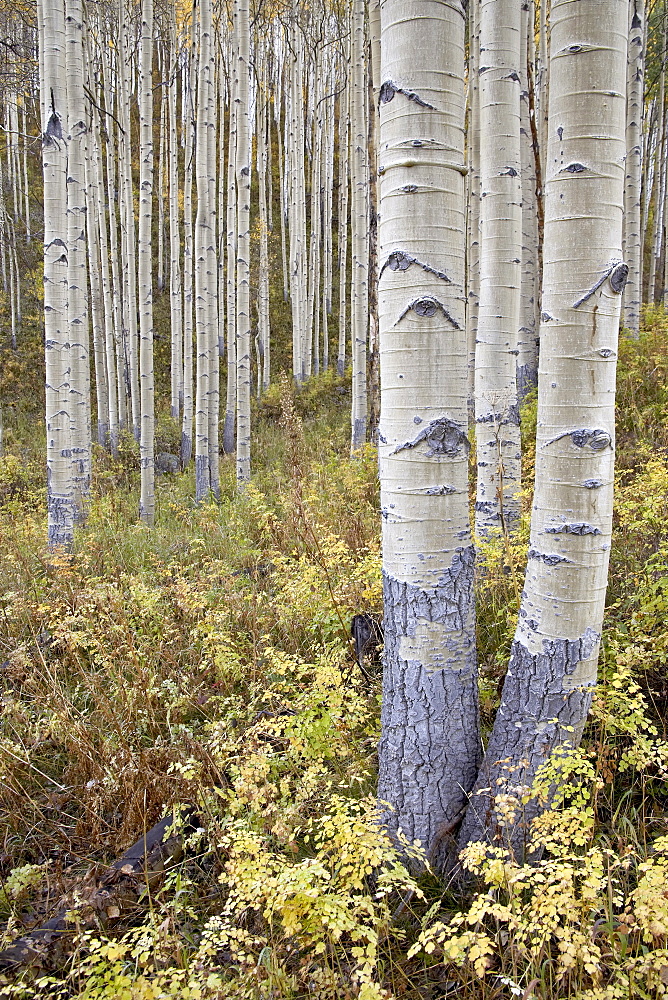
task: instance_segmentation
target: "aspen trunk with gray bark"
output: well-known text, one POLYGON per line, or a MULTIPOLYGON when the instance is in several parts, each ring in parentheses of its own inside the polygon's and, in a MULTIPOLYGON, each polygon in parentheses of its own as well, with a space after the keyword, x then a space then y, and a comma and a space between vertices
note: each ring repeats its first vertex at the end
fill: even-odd
POLYGON ((475 779, 480 753, 473 586, 474 552, 469 529, 466 349, 464 294, 465 211, 464 180, 464 10, 459 0, 421 0, 421 18, 413 18, 414 4, 405 0, 384 0, 381 6, 382 21, 379 154, 380 196, 379 255, 379 314, 381 366, 381 420, 379 434, 385 623, 382 730, 379 748, 379 798, 387 805, 384 818, 390 830, 420 841, 429 852, 436 843, 439 831, 457 819, 475 779))
POLYGON ((479 839, 509 845, 521 856, 529 822, 539 809, 537 802, 520 803, 540 766, 559 745, 578 746, 594 691, 606 587, 612 520, 615 433, 614 426, 615 377, 621 296, 628 269, 621 261, 625 139, 626 0, 607 0, 603 18, 600 5, 551 0, 551 22, 549 138, 546 172, 544 267, 535 483, 529 555, 518 624, 499 710, 460 835, 460 844, 479 839))

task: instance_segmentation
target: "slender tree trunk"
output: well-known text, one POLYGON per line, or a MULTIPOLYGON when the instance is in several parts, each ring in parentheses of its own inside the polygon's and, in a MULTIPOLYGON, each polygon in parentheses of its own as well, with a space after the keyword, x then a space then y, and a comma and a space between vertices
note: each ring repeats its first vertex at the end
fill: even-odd
POLYGON ((625 259, 629 267, 629 274, 624 296, 624 324, 634 337, 638 337, 640 325, 640 311, 642 295, 642 250, 641 207, 642 141, 644 74, 644 44, 645 10, 644 0, 632 0, 630 7, 630 20, 627 85, 626 174, 624 198, 625 238, 625 259))
POLYGON ((141 478, 140 519, 149 525, 153 524, 155 512, 154 425, 153 309, 152 252, 153 138, 153 86, 152 75, 153 53, 153 0, 142 0, 141 68, 140 79, 140 187, 139 210, 139 285, 140 351, 139 364, 141 413, 140 456, 141 478))
MULTIPOLYGON (((226 409, 223 439, 223 451, 229 455, 236 453, 237 365, 236 324, 237 222, 236 157, 237 131, 237 108, 236 101, 230 100, 227 172, 226 241, 227 275, 226 283, 227 327, 227 376, 226 409)), ((238 70, 238 61, 236 57, 236 41, 232 39, 230 64, 236 77, 238 70)))
POLYGON ((39 1, 38 12, 41 76, 40 94, 46 95, 43 108, 42 153, 44 185, 44 294, 45 328, 48 535, 49 545, 71 549, 73 544, 74 494, 71 455, 70 388, 71 366, 67 309, 68 291, 68 255, 66 199, 67 162, 65 42, 65 0, 39 1))
POLYGON ((352 364, 351 454, 365 444, 367 431, 367 339, 369 308, 369 187, 368 134, 365 111, 366 97, 366 67, 365 0, 352 0, 352 85, 351 98, 352 162, 351 174, 352 196, 351 232, 352 240, 351 324, 352 364))
POLYGON ((197 353, 196 388, 196 458, 196 498, 199 503, 208 497, 211 487, 209 456, 209 402, 210 350, 211 344, 210 327, 211 323, 208 272, 208 246, 211 239, 211 214, 208 163, 209 147, 208 140, 210 104, 208 91, 213 86, 211 52, 211 0, 201 0, 199 7, 199 56, 196 131, 196 167, 197 211, 195 231, 195 270, 194 274, 197 353))
POLYGON ((547 160, 544 271, 535 484, 529 556, 518 625, 499 708, 473 796, 460 833, 460 844, 482 839, 511 846, 522 855, 528 823, 540 806, 534 801, 523 807, 520 801, 539 768, 558 745, 578 745, 594 691, 606 587, 611 532, 614 467, 614 400, 620 297, 628 268, 620 263, 625 149, 626 0, 606 0, 603 17, 601 5, 552 0, 551 22, 549 143, 547 160))
MULTIPOLYGON (((183 349, 181 263, 181 242, 179 212, 179 188, 177 116, 177 85, 178 77, 176 19, 175 10, 173 6, 170 15, 170 46, 168 88, 168 133, 169 137, 168 192, 170 265, 171 362, 170 366, 171 416, 179 420, 183 394, 183 349)), ((182 91, 182 102, 187 98, 182 91)))
POLYGON ((91 467, 89 336, 86 223, 86 161, 87 127, 84 88, 83 7, 81 0, 66 0, 65 6, 67 47, 66 58, 67 82, 67 229, 68 293, 67 308, 71 365, 70 374, 70 443, 73 472, 75 522, 85 522, 90 493, 91 467))
POLYGON ((469 106, 468 157, 469 161, 467 211, 467 312, 466 316, 468 365, 468 404, 470 416, 474 417, 475 369, 475 359, 479 309, 480 285, 480 95, 479 78, 480 56, 480 5, 475 2, 469 5, 469 53, 468 96, 469 106))
POLYGON ((181 462, 183 467, 188 465, 192 456, 193 444, 193 302, 194 246, 192 214, 193 146, 194 116, 195 65, 195 50, 196 34, 195 13, 193 9, 191 29, 191 43, 187 69, 185 76, 186 84, 183 98, 185 139, 184 150, 184 260, 183 305, 183 409, 181 451, 181 462))
POLYGON ((473 589, 474 552, 469 530, 466 350, 464 304, 465 207, 464 180, 464 13, 459 0, 421 0, 419 19, 412 16, 415 5, 407 0, 385 0, 382 5, 380 140, 379 304, 382 408, 379 441, 383 546, 385 629, 382 729, 379 751, 379 799, 390 804, 384 819, 392 831, 401 829, 410 842, 417 837, 431 854, 441 830, 457 819, 476 776, 480 750, 473 589))
POLYGON ((535 159, 532 133, 530 95, 530 80, 533 74, 534 29, 534 0, 523 0, 522 9, 520 77, 521 81, 520 104, 521 179, 521 272, 520 317, 517 342, 517 393, 519 401, 523 400, 529 390, 536 387, 538 374, 538 225, 535 159))
POLYGON ((237 221, 238 227, 236 309, 237 324, 236 345, 237 385, 237 434, 236 457, 237 481, 241 483, 250 481, 251 465, 251 436, 250 415, 251 378, 250 299, 250 133, 249 91, 250 28, 248 0, 234 0, 236 45, 238 64, 236 176, 237 192, 237 221))
POLYGON ((346 358, 347 320, 347 304, 348 284, 347 280, 348 234, 349 176, 349 125, 350 83, 348 83, 340 96, 338 160, 339 193, 338 212, 338 265, 339 287, 339 328, 337 362, 337 371, 340 377, 344 374, 346 358))
POLYGON ((518 0, 482 0, 480 12, 481 194, 480 298, 476 349, 475 398, 477 470, 476 536, 485 537, 494 529, 511 530, 519 518, 520 458, 519 412, 517 402, 517 334, 520 316, 521 244, 520 54, 521 12, 518 0))

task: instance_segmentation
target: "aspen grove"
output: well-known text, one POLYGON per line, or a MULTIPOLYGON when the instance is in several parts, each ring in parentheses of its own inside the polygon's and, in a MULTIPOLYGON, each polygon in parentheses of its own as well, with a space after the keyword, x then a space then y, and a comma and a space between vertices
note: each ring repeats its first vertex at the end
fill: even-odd
POLYGON ((665 0, 25 0, 0 5, 0 992, 8 998, 226 998, 507 998, 617 1000, 668 996, 668 311, 668 11, 665 0))

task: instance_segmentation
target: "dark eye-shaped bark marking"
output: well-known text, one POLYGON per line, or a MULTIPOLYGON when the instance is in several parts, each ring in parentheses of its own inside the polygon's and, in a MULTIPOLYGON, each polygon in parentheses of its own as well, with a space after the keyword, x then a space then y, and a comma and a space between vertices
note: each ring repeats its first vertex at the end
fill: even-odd
POLYGON ((579 299, 574 303, 573 308, 577 308, 590 298, 599 287, 609 278, 612 289, 615 293, 620 294, 623 290, 628 277, 628 265, 621 261, 614 261, 592 287, 579 299))
POLYGON ((564 533, 578 535, 601 535, 600 528, 585 522, 575 522, 573 523, 565 523, 558 525, 545 528, 545 533, 552 534, 564 533))
POLYGON ((595 429, 590 429, 585 428, 568 431, 550 440, 544 447, 562 439, 566 437, 570 437, 573 444, 579 448, 589 447, 593 452, 599 452, 608 447, 612 448, 612 438, 608 431, 599 428, 595 429))
POLYGON ((424 441, 427 445, 426 457, 444 456, 449 457, 457 457, 463 449, 467 455, 471 446, 466 433, 453 421, 446 417, 441 417, 431 422, 418 433, 414 439, 396 447, 390 454, 394 455, 404 450, 412 449, 424 441))
POLYGON ((384 82, 381 86, 379 94, 379 105, 386 104, 393 100, 397 93, 403 94, 409 101, 413 101, 420 106, 429 109, 435 110, 434 106, 425 101, 416 93, 400 86, 392 81, 390 80, 384 82))
POLYGON ((387 267, 392 271, 406 271, 413 263, 422 268, 425 272, 433 274, 447 283, 451 283, 447 275, 443 272, 401 250, 396 250, 390 254, 380 270, 379 281, 387 267))
POLYGON ((436 298, 429 296, 425 296, 414 300, 407 306, 394 324, 396 326, 407 314, 412 309, 418 316, 432 318, 439 310, 455 329, 462 329, 459 325, 452 317, 443 304, 436 298))
POLYGON ((559 172, 567 172, 572 174, 586 172, 589 168, 582 164, 583 163, 575 162, 570 164, 564 168, 559 172))
POLYGON ((547 565, 552 566, 562 563, 572 563, 572 561, 561 555, 553 553, 542 553, 535 549, 530 549, 528 553, 528 558, 540 560, 547 565))

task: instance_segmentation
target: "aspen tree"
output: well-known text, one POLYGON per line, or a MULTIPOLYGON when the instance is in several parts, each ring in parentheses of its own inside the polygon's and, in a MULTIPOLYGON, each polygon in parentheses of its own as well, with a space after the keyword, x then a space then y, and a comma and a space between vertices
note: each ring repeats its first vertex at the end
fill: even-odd
POLYGON ((199 65, 198 70, 195 167, 196 173, 197 205, 194 260, 195 316, 197 351, 195 427, 196 500, 200 502, 207 498, 211 488, 209 453, 209 384, 211 352, 211 321, 208 264, 208 247, 212 238, 208 156, 209 158, 210 92, 213 87, 211 33, 212 35, 211 0, 202 0, 199 4, 199 65))
MULTIPOLYGON (((118 447, 119 433, 119 419, 118 400, 119 388, 117 375, 115 343, 118 328, 115 313, 117 306, 112 295, 112 280, 109 264, 109 243, 103 193, 104 180, 101 153, 99 142, 99 113, 93 109, 93 162, 95 203, 89 209, 96 217, 95 232, 99 240, 100 265, 104 323, 104 344, 108 385, 108 419, 109 447, 112 455, 116 456, 118 447)), ((114 213, 113 221, 113 232, 116 237, 114 213)), ((91 247, 92 252, 96 252, 96 247, 91 247)))
POLYGON ((640 310, 642 295, 642 254, 643 232, 641 224, 642 136, 644 68, 644 32, 645 10, 644 0, 631 0, 630 11, 627 88, 626 159, 626 174, 624 200, 625 240, 625 259, 629 267, 628 281, 624 293, 624 324, 635 337, 639 335, 640 310))
MULTIPOLYGON (((170 406, 172 418, 179 419, 183 398, 183 325, 181 271, 181 247, 179 209, 179 189, 177 111, 178 58, 175 9, 173 5, 170 12, 170 33, 168 90, 167 94, 168 110, 168 193, 170 276, 169 282, 170 298, 171 344, 170 384, 171 394, 170 406)), ((185 95, 182 90, 182 101, 185 102, 185 95)))
POLYGON ((142 0, 140 95, 140 150, 139 237, 139 290, 140 350, 139 365, 141 413, 140 452, 141 481, 140 518, 149 525, 153 525, 155 508, 154 427, 153 312, 152 251, 153 143, 153 0, 142 0))
MULTIPOLYGON (((340 376, 344 374, 346 358, 347 283, 348 232, 349 178, 349 120, 350 84, 348 81, 339 98, 339 126, 338 159, 339 196, 338 207, 338 266, 339 288, 339 328, 337 362, 337 371, 340 376)), ((349 43, 345 48, 349 53, 349 43)))
POLYGON ((24 211, 25 233, 26 243, 30 244, 31 238, 30 205, 28 175, 28 145, 29 141, 27 112, 26 103, 24 97, 23 108, 23 124, 22 128, 23 136, 23 171, 24 193, 24 211))
POLYGON ((620 259, 624 179, 627 0, 607 0, 604 5, 552 0, 551 19, 549 138, 546 163, 544 265, 535 484, 529 555, 518 624, 499 710, 460 835, 461 843, 481 839, 508 843, 521 855, 528 823, 540 806, 533 800, 523 807, 520 802, 539 767, 558 745, 578 745, 594 691, 606 587, 611 532, 615 434, 614 425, 615 377, 621 296, 628 268, 620 259), (505 809, 495 808, 496 795, 502 795, 505 809), (508 805, 515 805, 514 822, 508 815, 508 805))
POLYGON ((286 243, 287 207, 286 187, 287 183, 287 174, 284 150, 283 135, 283 130, 281 122, 281 109, 283 105, 282 78, 280 68, 284 57, 282 52, 279 57, 276 78, 274 105, 274 118, 276 125, 278 153, 279 183, 279 205, 281 245, 281 254, 283 285, 283 300, 287 303, 289 296, 289 286, 288 261, 286 243))
POLYGON ((467 301, 466 321, 468 362, 468 403, 470 414, 474 413, 475 357, 479 307, 480 279, 480 104, 479 81, 480 53, 479 21, 480 8, 477 2, 469 4, 469 51, 468 80, 468 145, 467 238, 467 285, 466 289, 467 301))
POLYGON ((44 299, 45 323, 47 472, 48 544, 70 550, 73 544, 74 492, 71 457, 70 387, 71 367, 68 332, 67 300, 68 296, 68 252, 66 209, 67 150, 66 80, 65 59, 66 36, 64 0, 39 1, 38 7, 42 108, 42 155, 44 186, 44 299))
POLYGON ((208 304, 208 354, 209 360, 208 399, 208 439, 210 488, 214 499, 220 499, 219 459, 220 365, 218 339, 219 321, 218 317, 217 196, 216 170, 217 160, 217 111, 218 105, 216 85, 216 54, 215 37, 212 29, 212 43, 210 53, 211 71, 209 77, 208 99, 207 156, 206 160, 208 191, 208 201, 210 217, 206 250, 206 281, 208 304))
POLYGON ((259 232, 260 237, 258 287, 258 335, 261 366, 258 371, 258 386, 266 390, 269 386, 270 372, 270 327, 269 296, 268 213, 267 200, 268 138, 267 134, 268 122, 265 67, 263 58, 260 63, 261 73, 258 83, 256 145, 258 184, 259 232))
POLYGON ((379 748, 379 798, 390 805, 384 817, 391 830, 401 828, 410 841, 417 837, 430 852, 440 829, 457 818, 475 779, 480 754, 473 587, 474 553, 469 530, 466 351, 464 305, 465 204, 464 189, 464 12, 460 0, 421 0, 419 19, 411 0, 381 0, 382 25, 379 151, 380 155, 379 300, 382 405, 379 444, 382 518, 385 641, 381 738, 379 748))
POLYGON ((124 0, 119 0, 119 46, 116 68, 119 90, 119 118, 122 130, 119 136, 119 181, 122 243, 123 287, 123 346, 127 371, 127 385, 130 401, 132 430, 136 441, 140 440, 140 409, 137 314, 137 267, 136 238, 132 170, 130 95, 128 83, 129 61, 127 38, 127 25, 124 0))
MULTIPOLYGON (((227 266, 226 279, 227 333, 227 375, 226 408, 223 438, 223 449, 226 454, 234 454, 236 449, 237 372, 236 315, 237 229, 236 147, 237 141, 237 104, 235 100, 230 100, 229 112, 227 175, 226 236, 226 254, 227 266)), ((233 68, 234 81, 238 72, 238 61, 236 57, 236 40, 233 36, 231 40, 230 64, 233 68)), ((236 93, 236 81, 233 85, 236 93)))
POLYGON ((532 134, 530 97, 530 79, 533 74, 534 22, 534 0, 523 0, 520 42, 520 132, 521 154, 521 255, 520 306, 517 345, 517 392, 520 403, 537 382, 538 344, 538 229, 535 161, 532 134))
POLYGON ((353 370, 352 376, 351 453, 366 442, 367 420, 367 339, 369 296, 369 178, 367 130, 365 109, 366 101, 366 61, 365 6, 364 0, 352 0, 352 43, 351 48, 352 70, 351 93, 351 177, 352 199, 351 225, 352 263, 351 290, 351 347, 353 370))
POLYGON ((68 293, 67 307, 70 359, 70 444, 73 472, 75 522, 85 520, 90 488, 91 468, 89 336, 86 224, 86 158, 87 128, 84 89, 83 0, 65 0, 67 99, 67 237, 68 293))
POLYGON ((158 208, 157 241, 157 289, 160 294, 165 290, 165 205, 166 145, 167 128, 166 121, 168 80, 165 80, 165 74, 166 59, 163 45, 159 45, 158 50, 159 55, 158 64, 158 70, 161 83, 159 90, 160 98, 157 177, 156 189, 158 208))
POLYGON ((193 327, 194 241, 193 230, 192 207, 194 109, 194 97, 196 73, 195 51, 196 29, 194 8, 192 13, 190 46, 184 76, 184 88, 182 98, 185 136, 184 149, 184 256, 183 283, 183 407, 181 449, 181 463, 184 468, 191 460, 193 448, 193 327))
POLYGON ((234 0, 234 25, 238 66, 236 175, 237 195, 237 223, 238 227, 237 252, 236 314, 237 320, 236 347, 237 387, 237 429, 236 458, 237 480, 241 483, 249 481, 251 468, 250 438, 251 354, 250 331, 250 124, 249 91, 250 29, 248 0, 234 0))
POLYGON ((666 185, 666 60, 668 53, 668 21, 664 19, 660 77, 658 89, 658 96, 659 110, 657 136, 655 176, 655 191, 653 229, 651 240, 647 299, 649 304, 654 304, 656 296, 656 277, 663 237, 663 220, 666 185))
POLYGON ((102 295, 102 283, 100 267, 100 255, 101 243, 97 210, 98 193, 97 188, 98 182, 95 164, 97 153, 97 143, 94 135, 95 127, 94 122, 88 137, 92 153, 86 160, 86 183, 87 217, 86 221, 89 283, 90 287, 90 307, 93 338, 97 411, 97 442, 104 447, 108 445, 109 435, 109 382, 106 363, 105 342, 105 320, 102 295))
POLYGON ((519 516, 520 444, 516 365, 517 337, 520 314, 521 197, 520 100, 520 58, 521 12, 518 0, 482 0, 480 10, 480 163, 481 185, 480 252, 480 290, 475 363, 475 406, 477 470, 476 535, 486 537, 492 529, 511 530, 519 516))

